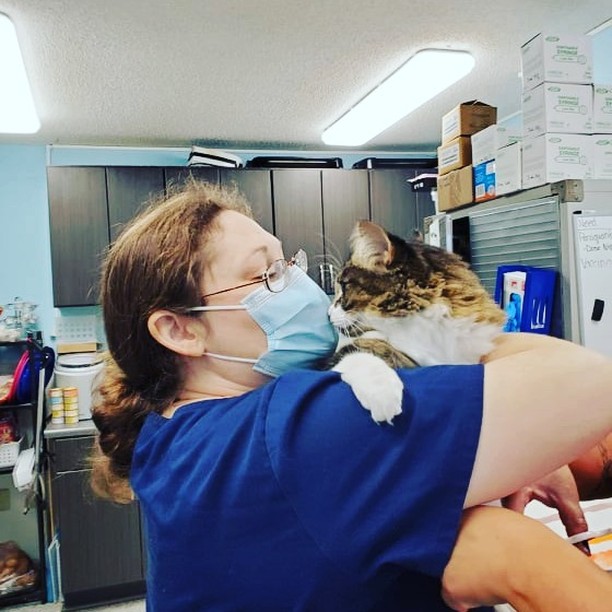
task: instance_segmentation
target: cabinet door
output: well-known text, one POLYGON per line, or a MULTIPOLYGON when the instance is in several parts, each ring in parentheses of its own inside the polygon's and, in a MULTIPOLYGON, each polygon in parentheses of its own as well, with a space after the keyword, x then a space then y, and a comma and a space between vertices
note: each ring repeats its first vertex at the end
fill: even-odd
POLYGON ((372 220, 380 225, 390 232, 404 239, 412 238, 418 227, 416 212, 416 196, 406 179, 415 177, 415 171, 411 169, 382 169, 380 170, 371 170, 369 175, 370 181, 370 197, 372 220))
POLYGON ((219 169, 215 167, 167 167, 165 170, 165 184, 167 189, 172 186, 180 186, 191 176, 195 179, 216 184, 219 182, 219 169))
POLYGON ((368 174, 366 170, 352 170, 330 169, 322 171, 322 183, 323 217, 325 256, 327 262, 338 268, 349 258, 349 236, 357 220, 370 219, 368 187, 368 174))
POLYGON ((274 234, 271 176, 269 170, 243 169, 220 169, 219 174, 219 180, 222 185, 235 185, 246 197, 252 208, 255 219, 269 232, 274 234))
POLYGON ((163 194, 164 188, 164 169, 157 167, 107 167, 106 173, 110 235, 111 242, 115 240, 125 223, 134 217, 141 207, 154 195, 163 194))
POLYGON ((69 306, 93 305, 98 302, 98 289, 102 256, 109 243, 109 228, 107 211, 105 169, 98 167, 48 167, 51 254, 53 278, 54 306, 69 306))
POLYGON ((309 261, 309 275, 319 283, 319 265, 323 263, 324 255, 321 191, 321 177, 320 170, 304 169, 284 169, 272 171, 273 199, 274 206, 275 234, 282 242, 285 256, 289 257, 301 248, 306 251, 309 261))
POLYGON ((95 589, 112 588, 143 580, 140 534, 140 515, 137 505, 119 505, 95 498, 89 483, 91 475, 89 470, 59 473, 53 483, 56 497, 61 551, 61 568, 62 588, 67 601, 70 595, 95 589))

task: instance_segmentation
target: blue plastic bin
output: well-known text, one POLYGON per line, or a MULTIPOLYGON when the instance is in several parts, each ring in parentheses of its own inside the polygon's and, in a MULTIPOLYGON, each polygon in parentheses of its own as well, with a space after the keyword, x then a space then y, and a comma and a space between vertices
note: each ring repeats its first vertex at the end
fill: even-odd
POLYGON ((522 271, 526 272, 525 287, 520 324, 518 331, 546 334, 550 334, 557 272, 552 270, 516 264, 498 266, 494 298, 497 304, 503 307, 504 274, 507 272, 522 271))

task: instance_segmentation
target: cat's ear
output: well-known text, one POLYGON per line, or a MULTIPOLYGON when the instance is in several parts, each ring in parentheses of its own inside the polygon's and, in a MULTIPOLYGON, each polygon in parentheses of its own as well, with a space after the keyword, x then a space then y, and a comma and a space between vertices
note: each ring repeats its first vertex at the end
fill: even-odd
POLYGON ((362 220, 357 222, 351 234, 350 240, 351 252, 351 259, 354 264, 365 269, 376 271, 384 271, 393 260, 394 250, 393 246, 385 230, 380 226, 369 221, 362 220))

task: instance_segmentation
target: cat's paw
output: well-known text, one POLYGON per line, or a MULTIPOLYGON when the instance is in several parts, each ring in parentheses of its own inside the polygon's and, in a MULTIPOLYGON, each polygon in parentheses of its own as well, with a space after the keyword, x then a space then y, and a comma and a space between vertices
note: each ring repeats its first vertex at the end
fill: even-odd
POLYGON ((393 418, 402 412, 403 383, 396 372, 380 358, 370 354, 356 352, 345 356, 333 369, 341 373, 342 380, 350 385, 355 395, 364 408, 369 410, 374 421, 392 423, 393 418))

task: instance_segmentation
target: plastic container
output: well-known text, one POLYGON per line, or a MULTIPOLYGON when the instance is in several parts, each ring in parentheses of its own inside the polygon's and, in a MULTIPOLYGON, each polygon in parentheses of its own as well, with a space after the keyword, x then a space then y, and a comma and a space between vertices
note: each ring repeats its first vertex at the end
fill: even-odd
MULTIPOLYGON (((62 355, 57 358, 55 369, 55 387, 76 388, 76 396, 72 396, 78 399, 78 420, 86 420, 91 418, 92 391, 97 377, 102 371, 104 367, 103 358, 100 353, 76 353, 62 355)), ((65 393, 64 401, 65 419, 68 409, 65 393)), ((69 420, 74 421, 72 413, 69 420)))
POLYGON ((0 468, 5 468, 14 466, 17 460, 20 450, 22 439, 14 442, 0 444, 0 468))
POLYGON ((519 331, 546 334, 550 333, 551 328, 557 271, 518 264, 498 266, 497 273, 494 299, 502 308, 506 306, 503 302, 504 288, 504 274, 512 272, 525 272, 525 279, 524 294, 521 298, 522 305, 517 328, 513 331, 519 331))
POLYGON ((608 572, 612 572, 612 528, 607 528, 599 530, 589 531, 568 538, 568 543, 575 544, 582 541, 588 544, 591 559, 600 567, 608 572))

